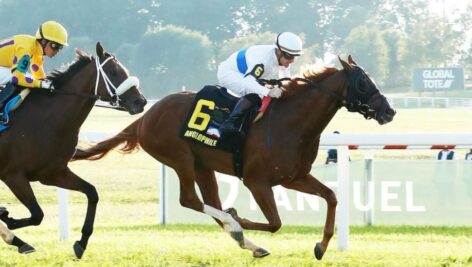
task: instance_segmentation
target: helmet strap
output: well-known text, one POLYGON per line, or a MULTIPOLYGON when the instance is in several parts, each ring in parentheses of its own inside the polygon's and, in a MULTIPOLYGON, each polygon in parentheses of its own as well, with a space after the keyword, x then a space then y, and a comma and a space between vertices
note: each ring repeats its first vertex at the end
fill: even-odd
POLYGON ((39 42, 43 50, 43 55, 47 54, 46 53, 46 47, 49 41, 43 38, 44 39, 40 39, 39 42))
POLYGON ((39 30, 40 35, 43 40, 44 38, 44 37, 42 29, 42 25, 40 25, 39 30))
POLYGON ((278 47, 276 49, 276 57, 278 61, 279 66, 282 66, 281 61, 281 59, 283 56, 281 49, 278 47))

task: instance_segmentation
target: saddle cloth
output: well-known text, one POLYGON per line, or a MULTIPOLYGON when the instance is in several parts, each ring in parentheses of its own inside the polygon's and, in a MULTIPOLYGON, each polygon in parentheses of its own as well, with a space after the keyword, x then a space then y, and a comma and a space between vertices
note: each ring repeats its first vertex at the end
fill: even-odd
POLYGON ((253 120, 257 113, 258 107, 256 106, 244 115, 240 123, 241 134, 231 135, 228 136, 224 135, 219 136, 219 127, 227 118, 233 109, 239 99, 227 92, 226 88, 214 85, 207 85, 197 93, 195 100, 184 124, 181 131, 181 138, 188 139, 208 147, 233 153, 233 161, 236 175, 241 178, 242 172, 242 154, 245 137, 253 120))
POLYGON ((257 107, 247 113, 240 122, 242 135, 238 138, 235 136, 219 136, 219 127, 227 118, 233 109, 239 98, 232 95, 227 92, 226 88, 214 85, 207 85, 197 93, 195 100, 191 108, 181 132, 181 138, 188 139, 209 147, 231 152, 242 145, 241 141, 247 132, 250 125, 257 111, 257 107))

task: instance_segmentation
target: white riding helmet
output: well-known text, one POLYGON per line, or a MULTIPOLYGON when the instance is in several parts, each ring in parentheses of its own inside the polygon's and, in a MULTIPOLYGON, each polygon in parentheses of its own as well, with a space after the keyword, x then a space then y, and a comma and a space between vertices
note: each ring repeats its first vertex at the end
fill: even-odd
POLYGON ((288 54, 295 56, 300 56, 302 53, 303 46, 300 37, 295 34, 291 32, 283 32, 279 34, 278 33, 275 44, 280 50, 288 54))

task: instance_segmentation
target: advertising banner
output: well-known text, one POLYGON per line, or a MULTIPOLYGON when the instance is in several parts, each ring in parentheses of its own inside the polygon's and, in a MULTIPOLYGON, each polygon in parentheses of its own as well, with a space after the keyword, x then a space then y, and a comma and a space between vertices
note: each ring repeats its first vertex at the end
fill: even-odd
MULTIPOLYGON (((364 160, 351 162, 350 167, 350 223, 356 225, 364 225, 366 212, 372 212, 373 225, 472 225, 472 161, 457 160, 453 161, 420 160, 404 161, 388 161, 380 160, 374 161, 374 167, 373 180, 365 181, 364 160)), ((326 202, 318 196, 305 194, 276 185, 273 190, 276 203, 283 224, 302 225, 323 225, 326 218, 326 202)), ((260 222, 266 222, 264 216, 247 188, 235 177, 219 174, 218 179, 221 201, 224 208, 233 207, 237 209, 239 216, 260 222)), ((183 207, 179 204, 179 184, 178 179, 174 172, 169 170, 168 174, 166 207, 167 213, 167 223, 215 223, 212 219, 208 216, 183 207)), ((314 166, 311 173, 321 181, 336 192, 337 188, 336 164, 314 166)))
POLYGON ((455 90, 464 90, 464 72, 463 68, 450 68, 415 68, 413 71, 413 89, 416 91, 431 91, 438 90, 442 91, 455 90))

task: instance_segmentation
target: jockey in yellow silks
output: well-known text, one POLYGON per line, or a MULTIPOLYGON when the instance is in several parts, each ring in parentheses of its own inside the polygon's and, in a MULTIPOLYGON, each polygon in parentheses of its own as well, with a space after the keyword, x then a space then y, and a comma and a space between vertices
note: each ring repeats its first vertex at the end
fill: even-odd
MULTIPOLYGON (((50 58, 54 57, 64 46, 67 46, 68 35, 66 29, 59 23, 55 21, 48 21, 40 25, 35 36, 25 35, 17 35, 0 41, 0 85, 5 85, 5 87, 0 93, 0 109, 5 102, 15 94, 16 90, 16 86, 31 88, 46 88, 52 90, 54 89, 50 81, 45 80, 46 76, 43 69, 43 57, 46 56, 50 58)), ((0 115, 0 123, 2 122, 0 115)))

